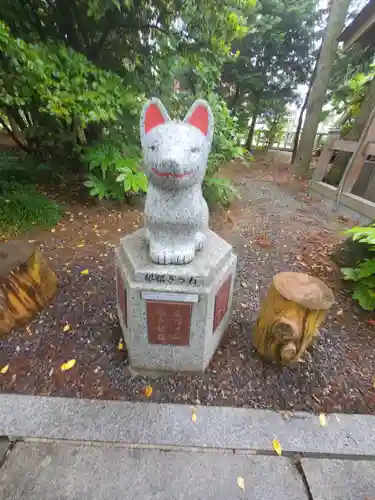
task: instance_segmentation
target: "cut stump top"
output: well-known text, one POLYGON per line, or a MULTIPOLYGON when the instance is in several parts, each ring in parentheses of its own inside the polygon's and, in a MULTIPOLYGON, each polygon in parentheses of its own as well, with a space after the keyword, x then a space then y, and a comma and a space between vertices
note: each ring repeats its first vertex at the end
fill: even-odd
POLYGON ((333 293, 329 287, 324 282, 319 279, 304 273, 290 272, 283 272, 274 276, 273 283, 278 292, 285 298, 311 310, 325 310, 330 308, 335 301, 333 293))
POLYGON ((6 278, 11 271, 15 269, 22 264, 26 264, 28 260, 32 254, 34 250, 34 246, 32 244, 22 241, 13 241, 13 242, 0 243, 0 278, 6 278))

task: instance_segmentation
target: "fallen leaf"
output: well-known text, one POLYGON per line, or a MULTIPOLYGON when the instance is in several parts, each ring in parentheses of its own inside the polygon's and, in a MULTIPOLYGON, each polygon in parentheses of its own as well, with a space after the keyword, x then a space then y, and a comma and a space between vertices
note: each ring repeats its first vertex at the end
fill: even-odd
POLYGON ((369 325, 374 326, 375 326, 375 320, 371 319, 370 318, 367 322, 369 325))
POLYGON ((76 362, 76 360, 74 359, 72 359, 64 363, 60 366, 60 370, 64 372, 69 370, 75 366, 76 362))
POLYGON ((71 328, 70 324, 66 324, 63 328, 63 332, 68 332, 71 328))
POLYGON ((144 391, 144 395, 149 398, 152 395, 153 389, 151 385, 149 385, 145 387, 143 393, 144 391))
POLYGON ((81 248, 85 246, 84 243, 80 243, 82 244, 78 244, 77 247, 77 248, 81 248))
POLYGON ((9 368, 9 364, 6 365, 2 368, 0 370, 0 374, 6 374, 8 372, 9 368))
POLYGON ((243 491, 245 491, 245 487, 244 478, 240 476, 238 476, 237 479, 237 483, 239 488, 243 491))
POLYGON ((319 418, 320 427, 321 426, 326 426, 327 424, 327 422, 326 417, 324 413, 320 413, 319 418))
POLYGON ((272 247, 273 245, 273 243, 265 236, 261 237, 259 237, 255 239, 255 243, 260 246, 263 247, 272 247))
POLYGON ((88 275, 89 274, 89 270, 87 269, 83 269, 85 270, 82 270, 80 274, 83 275, 88 275))
POLYGON ((280 443, 277 439, 273 439, 272 444, 273 448, 277 455, 281 456, 282 454, 282 448, 280 443))
POLYGON ((197 416, 195 408, 193 408, 192 411, 191 420, 195 423, 197 420, 197 416))
POLYGON ((372 379, 372 386, 375 391, 375 375, 372 379))
POLYGON ((343 310, 341 307, 341 309, 337 311, 336 315, 339 316, 343 315, 343 310))
POLYGON ((117 348, 119 351, 123 351, 125 346, 124 345, 123 339, 122 341, 121 339, 118 343, 117 348))

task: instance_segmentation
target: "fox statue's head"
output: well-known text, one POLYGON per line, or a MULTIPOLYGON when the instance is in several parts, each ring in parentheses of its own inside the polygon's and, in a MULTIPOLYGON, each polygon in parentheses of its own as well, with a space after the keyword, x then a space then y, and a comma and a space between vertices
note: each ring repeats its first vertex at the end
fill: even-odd
POLYGON ((141 139, 147 175, 153 184, 168 189, 177 189, 187 187, 202 182, 205 174, 213 133, 213 115, 207 102, 203 100, 198 100, 194 103, 183 121, 170 120, 167 112, 162 103, 157 99, 153 98, 146 103, 142 112, 140 125, 141 133, 141 139))

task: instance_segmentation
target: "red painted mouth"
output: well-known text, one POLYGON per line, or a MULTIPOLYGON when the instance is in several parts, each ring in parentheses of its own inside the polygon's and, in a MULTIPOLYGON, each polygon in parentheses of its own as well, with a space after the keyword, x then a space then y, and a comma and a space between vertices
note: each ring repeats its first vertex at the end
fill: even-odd
POLYGON ((176 179, 180 179, 188 176, 192 174, 194 172, 190 172, 179 174, 172 173, 166 172, 159 172, 157 169, 153 168, 152 169, 153 173, 160 177, 171 177, 176 179))

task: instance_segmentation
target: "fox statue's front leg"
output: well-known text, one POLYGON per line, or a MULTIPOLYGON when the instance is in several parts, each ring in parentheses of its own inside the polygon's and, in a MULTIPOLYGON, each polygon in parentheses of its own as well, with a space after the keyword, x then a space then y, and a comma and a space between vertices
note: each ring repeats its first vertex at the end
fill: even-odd
POLYGON ((194 186, 186 190, 182 199, 179 192, 168 197, 150 182, 145 211, 145 232, 150 250, 150 256, 153 262, 160 264, 187 264, 193 260, 196 251, 201 249, 205 240, 204 223, 207 219, 204 213, 204 204, 200 203, 201 192, 199 186, 194 186), (185 195, 196 201, 188 211, 182 208, 185 195))

